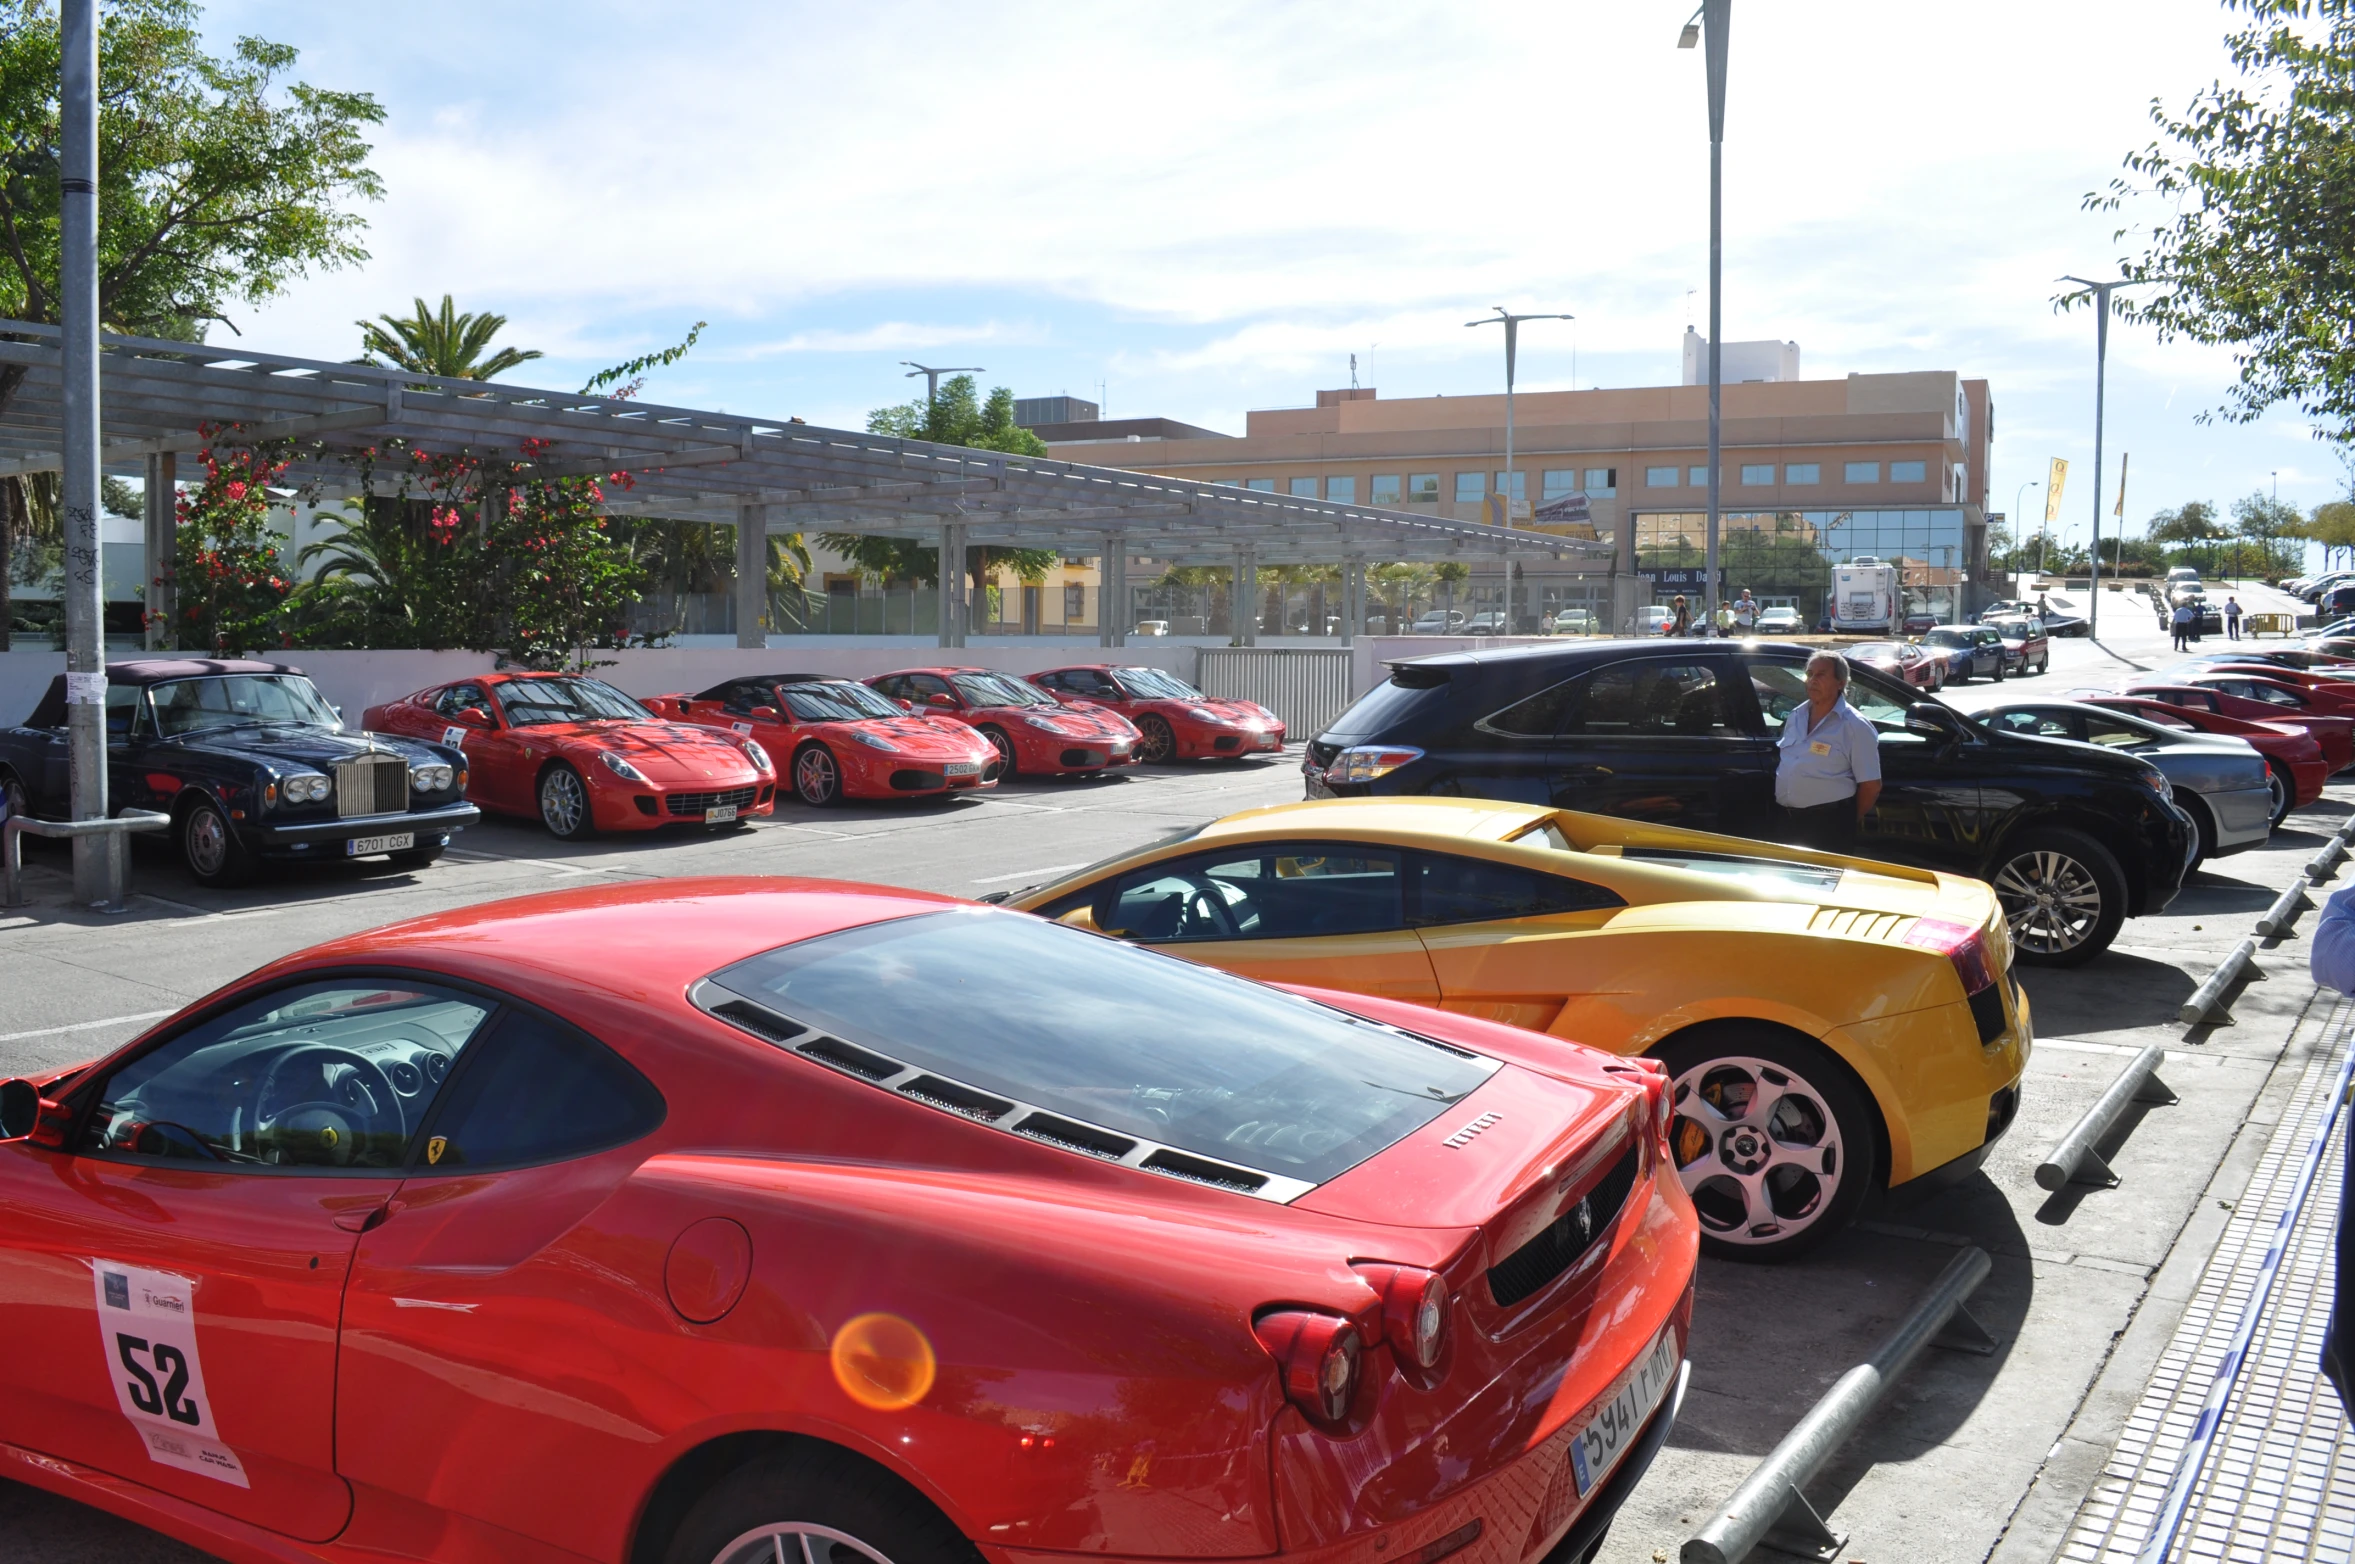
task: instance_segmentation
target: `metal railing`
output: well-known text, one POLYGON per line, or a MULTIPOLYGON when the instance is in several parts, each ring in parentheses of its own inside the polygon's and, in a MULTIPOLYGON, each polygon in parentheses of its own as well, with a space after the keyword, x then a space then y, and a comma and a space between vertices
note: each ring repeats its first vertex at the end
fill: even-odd
POLYGON ((127 833, 165 829, 172 823, 169 815, 144 810, 126 810, 111 818, 67 822, 49 821, 26 816, 0 816, 0 906, 23 906, 21 837, 26 834, 63 839, 86 836, 114 837, 106 858, 107 893, 92 906, 103 912, 123 911, 127 892, 127 833))
POLYGON ((1270 709, 1286 723, 1288 741, 1301 742, 1317 735, 1350 705, 1351 652, 1345 649, 1301 648, 1202 648, 1199 653, 1197 683, 1211 697, 1250 700, 1270 709))

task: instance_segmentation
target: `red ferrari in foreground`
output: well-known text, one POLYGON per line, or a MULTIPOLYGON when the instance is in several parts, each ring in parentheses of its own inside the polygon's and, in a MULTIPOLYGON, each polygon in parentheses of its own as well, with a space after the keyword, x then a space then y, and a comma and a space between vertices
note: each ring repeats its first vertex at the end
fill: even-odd
POLYGON ((804 675, 739 677, 696 695, 653 696, 647 704, 659 713, 748 736, 783 763, 795 795, 813 807, 829 807, 844 799, 936 795, 995 786, 999 758, 992 746, 960 723, 915 717, 856 681, 804 675))
POLYGON ((1698 1224, 1667 1157, 1667 1080, 1654 1067, 1405 1002, 1289 993, 1025 916, 903 890, 775 879, 641 882, 491 904, 350 937, 262 968, 89 1067, 0 1086, 0 1340, 10 1345, 0 1475, 104 1508, 237 1561, 661 1560, 668 1564, 1050 1564, 1057 1557, 1523 1562, 1555 1548, 1583 1560, 1673 1424, 1683 1385, 1698 1224))
POLYGON ((1284 749, 1285 723, 1265 707, 1246 700, 1214 699, 1178 677, 1150 667, 1091 665, 1052 670, 1031 676, 1029 681, 1069 705, 1109 708, 1135 725, 1141 734, 1140 759, 1157 764, 1181 759, 1228 758, 1284 749))
POLYGON ((773 812, 776 775, 773 760, 756 742, 690 725, 660 720, 637 701, 597 679, 560 673, 502 672, 429 688, 366 711, 364 728, 434 740, 463 749, 471 767, 467 797, 483 809, 538 819, 559 839, 685 824, 728 826, 773 812))
POLYGON ((1020 677, 970 666, 903 670, 869 679, 868 685, 914 710, 932 712, 969 725, 994 748, 1005 776, 1083 773, 1136 764, 1140 742, 1138 730, 1115 711, 1099 707, 1067 707, 1020 677))

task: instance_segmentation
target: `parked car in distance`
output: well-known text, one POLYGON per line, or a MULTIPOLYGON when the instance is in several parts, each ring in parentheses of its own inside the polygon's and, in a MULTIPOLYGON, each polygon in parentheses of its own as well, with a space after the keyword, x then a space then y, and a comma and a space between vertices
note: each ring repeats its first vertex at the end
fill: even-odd
POLYGON ((1133 633, 1144 636, 1165 637, 1170 633, 1169 621, 1160 619, 1138 621, 1133 633))
POLYGON ((1762 636, 1775 635, 1795 635, 1804 633, 1805 625, 1799 610, 1793 605, 1774 605, 1761 610, 1756 623, 1756 633, 1762 636))
POLYGON ((1908 612, 1901 616, 1897 631, 1904 636, 1919 636, 1939 625, 1939 617, 1934 613, 1916 610, 1908 612))
POLYGON ((1463 626, 1463 633, 1471 635, 1503 635, 1509 633, 1505 613, 1500 610, 1483 610, 1472 614, 1463 626))
POLYGON ((1836 1232, 1877 1189, 1976 1167, 2012 1119, 2032 1030, 2026 999, 2012 979, 2007 924, 1993 892, 1976 880, 1599 816, 1484 800, 1380 798, 1295 804, 1249 811, 1010 898, 1013 906, 1251 977, 1386 996, 1505 1021, 1663 1064, 1677 1114, 1668 1139, 1710 1251, 1758 1261, 1792 1258, 1836 1232), (1780 1173, 1728 1152, 1741 1123, 1767 1124, 1790 1164, 1780 1173), (1793 914, 1761 919, 1762 902, 1793 914), (1912 996, 1893 1014, 1886 996, 1912 996))
POLYGON ((1553 631, 1557 634, 1593 635, 1602 633, 1601 622, 1593 610, 1581 607, 1561 609, 1553 618, 1553 631))
POLYGON ((1674 615, 1672 607, 1665 605, 1644 605, 1637 610, 1638 621, 1635 632, 1640 635, 1653 636, 1669 634, 1674 625, 1674 615))
POLYGON ((1030 682, 1063 704, 1107 709, 1132 723, 1140 735, 1138 759, 1157 764, 1190 759, 1236 759, 1285 747, 1285 723, 1266 707, 1243 699, 1214 699, 1177 676, 1149 666, 1079 665, 1030 675, 1030 682))
POLYGON ((1850 663, 1877 668, 1912 687, 1925 692, 1935 692, 1943 687, 1948 677, 1948 661, 1944 655, 1935 655, 1915 643, 1900 641, 1873 641, 1842 648, 1850 663))
POLYGON ((2199 682, 2168 683, 2159 679, 2128 683, 2123 694, 2152 699, 2197 712, 2209 712, 2253 722, 2277 722, 2297 727, 2315 739, 2332 775, 2355 763, 2355 719, 2292 704, 2293 692, 2279 686, 2283 698, 2258 699, 2234 694, 2199 682))
POLYGON ((2057 595, 2047 595, 2037 606, 2037 614, 2049 635, 2057 637, 2084 637, 2090 634, 2091 624, 2078 612, 2072 599, 2057 595))
POLYGON ((998 753, 969 727, 945 718, 914 716, 861 683, 819 675, 784 673, 738 677, 694 695, 673 694, 651 697, 644 704, 660 715, 753 739, 780 766, 795 795, 812 808, 829 808, 847 799, 935 796, 994 786, 999 776, 998 753))
POLYGON ((2182 732, 2245 740, 2266 761, 2275 804, 2270 824, 2277 829, 2291 809, 2306 806, 2321 797, 2330 769, 2320 744, 2310 733, 2289 723, 2248 721, 2193 707, 2171 705, 2152 697, 2096 690, 2069 691, 2069 699, 2120 711, 2157 725, 2182 732))
POLYGON ((2029 616, 1982 619, 1981 623, 1997 632, 2005 646, 2007 666, 2012 672, 2041 675, 2050 669, 2050 640, 2041 622, 2029 616))
POLYGON ((2355 613, 2355 579, 2331 585, 2314 597, 2318 618, 2327 622, 2355 613))
POLYGON ((368 709, 366 725, 378 731, 429 738, 464 751, 471 769, 470 796, 486 810, 540 821, 554 836, 572 841, 604 831, 633 831, 685 825, 728 829, 773 812, 777 770, 767 751, 749 737, 659 718, 630 696, 597 679, 572 674, 510 671, 471 676, 368 709))
MULTIPOLYGON (((1440 795, 1503 799, 1764 840, 1780 833, 1772 786, 1784 719, 1805 699, 1805 648, 1763 642, 1620 641, 1446 654, 1403 661, 1307 746, 1303 779, 1310 796, 1440 795)), ((2157 769, 2137 756, 1999 732, 1971 720, 1869 665, 1853 666, 1848 701, 1878 732, 1884 791, 1861 827, 1855 854, 1977 877, 1995 887, 2023 962, 2076 965, 2107 949, 2126 918, 2161 911, 2176 897, 2197 847, 2197 831, 2157 769)))
POLYGON ((991 747, 997 777, 1087 774, 1134 766, 1143 740, 1138 729, 1113 708, 1090 703, 1066 705, 1023 677, 975 667, 937 667, 904 670, 871 678, 865 683, 905 709, 962 725, 991 747))
POLYGON ((2065 700, 2008 703, 1977 714, 1983 723, 2006 731, 2092 744, 2149 759, 2169 781, 2175 801, 2199 827, 2199 860, 2224 856, 2264 844, 2282 799, 2262 756, 2242 739, 2193 733, 2110 708, 2065 700))
MULTIPOLYGON (((346 733, 339 715, 298 668, 253 660, 157 658, 110 663, 106 671, 107 780, 109 805, 169 814, 171 844, 191 875, 207 887, 230 887, 250 880, 262 864, 385 855, 398 868, 420 869, 438 860, 456 833, 480 818, 468 797, 468 759, 455 745, 383 732, 346 733)), ((60 673, 23 724, 0 732, 0 798, 9 814, 62 820, 70 817, 66 685, 60 673)))
POLYGON ((9 1478, 119 1514, 231 1559, 650 1560, 952 1564, 991 1556, 1151 1558, 1178 1539, 1205 1559, 1415 1558, 1440 1537, 1478 1564, 1588 1555, 1669 1434, 1685 1387, 1699 1224, 1671 1161, 1663 1070, 1481 1019, 1349 993, 1297 995, 1006 910, 837 881, 659 879, 476 905, 300 951, 195 1004, 104 1060, 0 1085, 0 1338, 9 1345, 9 1478))
POLYGON ((1418 634, 1450 634, 1462 632, 1468 619, 1463 612, 1451 609, 1443 610, 1434 609, 1425 613, 1414 620, 1409 633, 1418 634))
POLYGON ((1918 644, 1927 649, 1941 649, 1948 652, 1947 682, 1960 683, 1980 676, 1999 683, 2006 675, 2010 662, 2002 635, 1991 626, 1977 625, 1935 626, 1921 633, 1918 644))

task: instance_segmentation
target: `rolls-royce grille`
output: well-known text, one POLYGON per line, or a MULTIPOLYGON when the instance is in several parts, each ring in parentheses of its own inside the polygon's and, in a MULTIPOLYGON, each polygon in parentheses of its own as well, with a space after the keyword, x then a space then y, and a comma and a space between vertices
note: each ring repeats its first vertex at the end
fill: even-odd
POLYGON ((1607 1232, 1633 1187, 1637 1171, 1638 1146, 1632 1145, 1575 1206, 1488 1271, 1488 1281, 1495 1303, 1506 1308, 1533 1295, 1569 1268, 1607 1232))
POLYGON ((755 800, 757 788, 748 786, 740 788, 714 792, 672 793, 667 798, 668 814, 677 817, 701 816, 711 808, 733 806, 740 809, 751 806, 755 800))
POLYGON ((346 761, 335 768, 335 794, 340 818, 407 810, 409 801, 409 767, 404 759, 377 756, 346 761))

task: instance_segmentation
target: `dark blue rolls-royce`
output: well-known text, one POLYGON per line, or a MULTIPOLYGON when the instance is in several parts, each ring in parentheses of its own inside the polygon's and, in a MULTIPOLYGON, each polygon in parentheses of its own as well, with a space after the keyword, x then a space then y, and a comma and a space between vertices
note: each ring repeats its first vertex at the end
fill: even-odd
MULTIPOLYGON (((172 816, 171 840, 193 876, 208 886, 229 886, 249 878, 260 861, 386 855, 401 867, 423 867, 439 857, 456 832, 480 817, 465 797, 467 762, 459 749, 411 738, 343 731, 339 716, 298 668, 246 660, 148 659, 109 664, 106 712, 110 809, 145 808, 172 816)), ((69 807, 65 682, 60 674, 24 725, 0 731, 0 797, 9 811, 63 819, 69 807)))

